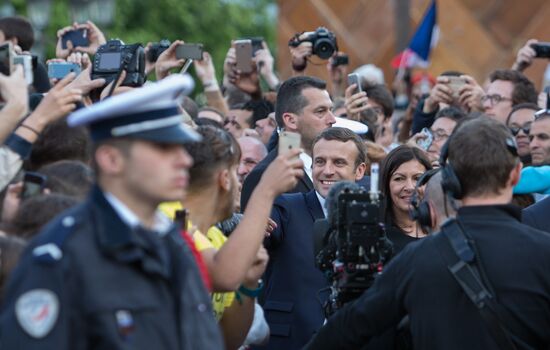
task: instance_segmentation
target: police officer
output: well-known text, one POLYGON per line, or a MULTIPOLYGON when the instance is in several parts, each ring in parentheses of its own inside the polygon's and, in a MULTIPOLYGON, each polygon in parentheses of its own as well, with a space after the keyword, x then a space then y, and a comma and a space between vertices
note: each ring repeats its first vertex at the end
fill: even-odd
POLYGON ((449 140, 442 175, 442 186, 450 194, 463 200, 456 219, 443 224, 441 233, 429 236, 407 247, 387 266, 382 274, 361 297, 334 315, 309 343, 305 349, 358 349, 374 336, 397 324, 408 313, 414 349, 546 349, 550 343, 550 253, 550 236, 520 223, 520 210, 509 204, 512 198, 512 188, 519 181, 521 166, 513 137, 503 124, 485 117, 480 117, 460 125, 449 140), (459 280, 472 288, 468 292, 459 284, 459 280))
POLYGON ((159 203, 182 198, 187 184, 187 170, 193 162, 181 144, 200 139, 198 135, 184 126, 174 98, 186 87, 182 77, 176 76, 109 99, 73 114, 69 119, 70 125, 89 125, 92 138, 95 143, 93 159, 97 174, 97 184, 84 203, 54 219, 26 250, 9 284, 0 323, 0 342, 2 349, 148 349, 223 349, 221 336, 213 316, 209 298, 192 253, 173 224, 156 210, 159 203))

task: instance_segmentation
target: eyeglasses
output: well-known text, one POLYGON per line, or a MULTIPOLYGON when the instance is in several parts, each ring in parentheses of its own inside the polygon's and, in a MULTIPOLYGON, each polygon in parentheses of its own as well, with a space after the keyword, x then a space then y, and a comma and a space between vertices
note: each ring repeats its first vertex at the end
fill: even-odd
POLYGON ((487 101, 489 101, 491 105, 492 106, 493 106, 503 101, 511 101, 511 98, 509 98, 502 96, 498 94, 494 94, 490 95, 485 95, 481 98, 481 102, 484 103, 487 101))
POLYGON ((509 129, 514 137, 518 135, 520 130, 526 135, 529 135, 531 125, 529 124, 527 125, 522 126, 524 127, 509 127, 509 129))

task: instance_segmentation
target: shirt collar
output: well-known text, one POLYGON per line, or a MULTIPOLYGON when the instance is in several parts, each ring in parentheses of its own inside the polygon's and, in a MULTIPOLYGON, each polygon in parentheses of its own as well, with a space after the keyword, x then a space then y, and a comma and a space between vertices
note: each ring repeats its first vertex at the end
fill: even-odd
POLYGON ((329 217, 328 216, 328 209, 325 207, 326 199, 321 196, 316 190, 315 192, 318 199, 324 214, 325 218, 329 217))
MULTIPOLYGON (((123 222, 131 228, 135 228, 139 226, 143 226, 137 215, 133 212, 121 201, 117 198, 111 193, 105 192, 104 194, 106 199, 113 208, 123 222)), ((155 213, 153 229, 161 235, 165 234, 172 228, 172 223, 168 217, 167 217, 158 210, 155 213)))
POLYGON ((305 152, 301 152, 303 153, 300 153, 299 158, 303 161, 304 165, 304 168, 305 172, 310 179, 312 179, 312 157, 305 153, 305 152))

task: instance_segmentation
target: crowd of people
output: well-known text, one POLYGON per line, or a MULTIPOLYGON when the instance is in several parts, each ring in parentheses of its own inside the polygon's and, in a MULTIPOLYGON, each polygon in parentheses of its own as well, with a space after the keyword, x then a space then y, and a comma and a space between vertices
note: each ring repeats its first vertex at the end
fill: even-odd
POLYGON ((299 33, 288 42, 293 75, 284 81, 275 71, 275 61, 266 42, 261 41, 244 60, 237 41, 229 43, 220 82, 208 51, 199 59, 182 58, 178 50, 184 41, 131 47, 143 53, 143 65, 130 68, 137 52, 116 56, 114 74, 97 74, 115 46, 93 22, 77 23, 58 30, 56 56, 44 62, 29 54, 34 41, 32 25, 23 17, 0 17, 0 44, 12 50, 7 56, 31 56, 32 67, 0 61, 0 191, 0 347, 7 349, 461 349, 550 349, 550 257, 550 221, 548 217, 550 184, 550 92, 538 90, 523 73, 537 57, 532 38, 518 51, 513 68, 498 67, 482 82, 465 72, 449 70, 434 78, 424 70, 401 69, 390 82, 375 64, 360 65, 352 71, 344 53, 336 49, 326 63, 330 82, 308 75, 308 63, 314 54, 323 57, 310 33, 299 33), (341 219, 335 183, 356 183, 378 208, 376 242, 389 242, 391 257, 378 264, 355 300, 346 300, 329 314, 327 308, 359 270, 372 267, 372 253, 381 246, 348 233, 335 249, 333 274, 320 271, 315 240, 321 222, 329 221, 328 236, 353 221, 341 219), (86 32, 87 44, 66 42, 67 33, 86 32), (52 73, 61 63, 79 68, 61 77, 52 73), (360 265, 346 261, 350 247, 358 248, 360 265), (288 150, 278 146, 296 135, 299 145, 288 150), (202 98, 195 100, 189 96, 195 85, 202 98), (185 71, 192 64, 197 82, 185 71))

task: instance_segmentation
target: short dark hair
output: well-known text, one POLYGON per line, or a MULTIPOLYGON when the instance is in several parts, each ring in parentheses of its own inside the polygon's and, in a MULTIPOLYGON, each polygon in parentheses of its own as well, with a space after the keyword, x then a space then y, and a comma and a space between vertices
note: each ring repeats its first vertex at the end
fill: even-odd
POLYGON ((13 229, 12 234, 19 237, 29 240, 39 233, 42 228, 55 217, 67 209, 80 203, 80 200, 75 197, 57 193, 34 196, 27 199, 22 202, 12 223, 13 229))
POLYGON ((515 145, 513 136, 504 124, 488 117, 484 117, 469 120, 456 127, 448 142, 448 161, 452 166, 460 182, 463 195, 497 194, 506 186, 510 173, 518 161, 517 153, 510 150, 511 145, 515 145))
POLYGON ((196 131, 203 137, 200 142, 191 143, 185 146, 186 149, 193 159, 193 165, 189 171, 190 175, 189 192, 196 192, 207 187, 211 184, 213 174, 221 167, 230 167, 239 163, 241 155, 239 144, 230 133, 223 129, 205 125, 197 128, 196 131))
POLYGON ((45 186, 47 188, 53 193, 60 193, 65 195, 74 196, 78 198, 84 198, 93 184, 94 178, 92 169, 87 165, 79 161, 73 160, 62 160, 47 165, 39 169, 38 172, 46 176, 47 180, 45 186))
POLYGON ((284 127, 283 114, 288 113, 300 114, 305 106, 307 106, 308 102, 306 98, 302 94, 303 89, 314 88, 322 90, 326 90, 326 83, 322 80, 318 78, 307 76, 298 76, 287 79, 281 86, 278 91, 275 109, 275 118, 279 127, 284 127))
POLYGON ((371 85, 367 85, 364 89, 369 99, 371 99, 377 103, 381 105, 384 115, 386 119, 391 117, 393 113, 394 109, 394 101, 393 97, 391 93, 385 85, 381 84, 373 84, 371 85))
POLYGON ((85 163, 89 163, 91 152, 91 142, 88 132, 85 127, 76 127, 72 128, 68 126, 65 120, 59 120, 48 125, 40 135, 37 140, 33 145, 28 164, 28 169, 35 170, 47 164, 62 160, 77 160, 85 163))
POLYGON ((511 117, 516 111, 525 109, 532 110, 536 112, 540 110, 541 108, 535 103, 521 103, 512 107, 512 109, 507 117, 506 121, 506 125, 508 125, 510 121, 511 117))
POLYGON ((322 139, 329 141, 336 140, 344 143, 350 141, 354 143, 358 151, 357 157, 355 161, 355 165, 356 167, 363 163, 367 163, 367 150, 365 145, 362 140, 359 136, 349 129, 340 127, 332 127, 326 129, 319 134, 314 140, 312 144, 312 150, 316 143, 322 139))
POLYGON ((15 17, 8 17, 0 18, 0 29, 4 34, 6 40, 16 38, 19 45, 23 51, 29 51, 34 43, 34 32, 31 23, 24 17, 17 16, 15 17))
POLYGON ((393 211, 393 203, 390 194, 390 183, 391 177, 398 168, 403 164, 412 160, 416 160, 425 167, 426 171, 432 169, 432 166, 425 152, 418 148, 405 145, 401 145, 392 150, 383 160, 380 167, 380 191, 387 197, 383 204, 383 213, 385 222, 390 223, 394 223, 395 219, 393 211))
POLYGON ((274 112, 274 107, 272 103, 264 99, 259 100, 253 100, 246 102, 242 108, 243 110, 252 111, 252 115, 248 118, 246 122, 253 128, 255 127, 255 123, 259 120, 266 118, 270 114, 268 113, 274 112))
POLYGON ((522 103, 537 103, 538 96, 534 84, 523 74, 515 70, 507 69, 500 69, 492 72, 489 77, 491 83, 497 80, 510 81, 514 86, 512 94, 512 106, 522 103))
POLYGON ((467 116, 462 110, 456 107, 450 106, 442 109, 436 114, 435 119, 441 118, 443 117, 448 118, 458 123, 462 120, 464 120, 467 116))

